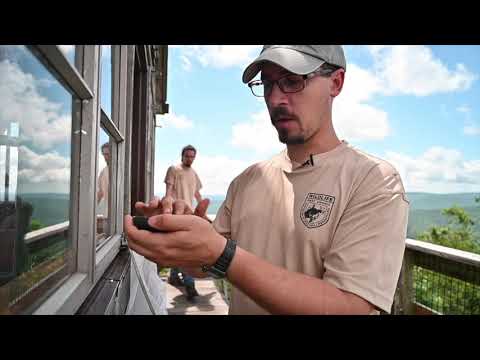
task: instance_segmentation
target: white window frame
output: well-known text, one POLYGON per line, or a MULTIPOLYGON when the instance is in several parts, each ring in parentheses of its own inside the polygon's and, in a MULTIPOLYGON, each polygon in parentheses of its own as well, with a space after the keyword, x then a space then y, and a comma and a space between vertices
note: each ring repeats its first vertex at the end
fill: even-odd
POLYGON ((129 165, 125 163, 125 151, 129 151, 129 138, 131 124, 127 125, 131 118, 131 108, 132 80, 127 77, 132 75, 134 45, 120 45, 112 46, 112 101, 112 124, 107 125, 117 144, 116 159, 112 162, 115 180, 112 190, 115 194, 111 213, 112 225, 112 234, 97 251, 95 243, 96 233, 96 178, 98 162, 97 158, 101 117, 100 89, 101 45, 76 45, 75 68, 71 65, 57 46, 31 46, 33 51, 41 54, 50 70, 79 100, 74 102, 72 121, 72 144, 70 214, 70 233, 72 245, 76 254, 76 269, 64 282, 60 284, 42 304, 32 314, 72 314, 76 312, 119 251, 123 230, 123 214, 127 212, 124 206, 126 197, 124 192, 129 190, 129 184, 125 183, 124 176, 129 174, 129 165))

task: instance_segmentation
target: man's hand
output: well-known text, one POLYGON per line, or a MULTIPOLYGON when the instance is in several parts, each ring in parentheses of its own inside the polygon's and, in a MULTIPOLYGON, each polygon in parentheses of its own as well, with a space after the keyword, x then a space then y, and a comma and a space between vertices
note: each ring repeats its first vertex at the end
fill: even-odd
POLYGON ((135 202, 135 209, 142 215, 149 217, 156 215, 167 214, 171 214, 173 210, 173 214, 193 214, 193 212, 187 204, 182 200, 176 200, 170 196, 166 196, 161 199, 155 196, 151 201, 147 203, 141 202, 135 202))
POLYGON ((202 265, 212 265, 218 259, 226 245, 226 239, 215 231, 212 225, 198 216, 189 215, 179 216, 168 214, 156 215, 149 218, 149 225, 163 231, 162 233, 154 233, 144 230, 140 230, 135 227, 132 221, 132 216, 126 215, 124 221, 124 228, 127 235, 130 248, 150 260, 164 267, 180 267, 186 269, 187 272, 195 276, 201 275, 200 269, 202 265))
POLYGON ((201 200, 193 212, 190 206, 183 200, 175 200, 170 196, 166 196, 161 199, 154 197, 148 204, 141 202, 137 202, 135 205, 136 210, 141 214, 148 217, 164 214, 187 215, 195 215, 211 222, 211 221, 206 215, 210 200, 207 198, 201 200))

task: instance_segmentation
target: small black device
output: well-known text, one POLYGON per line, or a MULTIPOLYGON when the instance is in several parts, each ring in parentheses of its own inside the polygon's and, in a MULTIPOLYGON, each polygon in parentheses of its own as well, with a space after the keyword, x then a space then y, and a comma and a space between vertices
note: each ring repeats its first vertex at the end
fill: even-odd
POLYGON ((133 222, 136 227, 141 230, 146 230, 152 232, 162 232, 162 230, 157 229, 153 227, 148 224, 148 218, 144 216, 134 216, 133 218, 133 222))

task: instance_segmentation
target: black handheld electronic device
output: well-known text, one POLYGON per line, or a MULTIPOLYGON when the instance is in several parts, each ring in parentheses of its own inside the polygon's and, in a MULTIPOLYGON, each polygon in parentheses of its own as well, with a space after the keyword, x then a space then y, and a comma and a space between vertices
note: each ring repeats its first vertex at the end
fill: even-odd
POLYGON ((144 216, 134 216, 133 218, 133 222, 136 227, 141 230, 146 230, 152 232, 162 232, 162 231, 153 227, 148 224, 148 218, 144 216))

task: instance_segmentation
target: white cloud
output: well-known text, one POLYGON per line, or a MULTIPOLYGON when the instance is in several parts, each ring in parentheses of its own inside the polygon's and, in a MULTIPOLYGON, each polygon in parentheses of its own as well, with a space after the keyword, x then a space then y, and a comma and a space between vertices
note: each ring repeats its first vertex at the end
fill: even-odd
POLYGON ((278 141, 278 133, 272 125, 268 111, 263 111, 252 115, 250 120, 233 125, 232 130, 232 145, 242 148, 254 151, 259 154, 273 153, 281 151, 285 146, 278 141))
POLYGON ((341 139, 346 139, 350 141, 363 140, 381 140, 390 134, 390 128, 388 120, 388 114, 384 111, 373 106, 365 103, 381 91, 381 85, 378 78, 371 72, 354 64, 350 64, 345 79, 344 86, 341 93, 333 102, 333 123, 336 131, 341 139))
POLYGON ((200 63, 204 67, 212 67, 222 69, 232 67, 244 67, 256 57, 260 53, 262 46, 260 45, 191 45, 187 46, 173 46, 180 49, 182 61, 185 61, 184 58, 189 59, 187 60, 193 59, 200 63))
POLYGON ((199 154, 195 161, 194 166, 201 180, 204 187, 201 191, 202 194, 215 195, 222 195, 226 194, 230 182, 245 169, 253 163, 234 159, 224 155, 214 156, 203 156, 199 154))
POLYGON ((469 107, 465 105, 461 106, 456 109, 458 112, 466 113, 470 113, 471 111, 470 107, 469 107))
POLYGON ((473 136, 480 135, 480 127, 475 125, 468 125, 464 127, 464 133, 465 135, 469 135, 473 136))
POLYGON ((43 154, 38 154, 35 152, 24 146, 19 146, 19 162, 18 167, 21 169, 18 173, 19 180, 26 183, 37 183, 48 182, 62 185, 69 184, 70 178, 70 159, 63 157, 56 152, 50 152, 43 154))
POLYGON ((180 57, 182 61, 182 69, 188 72, 189 71, 191 71, 192 67, 191 60, 190 62, 189 58, 183 55, 180 57))
POLYGON ((360 103, 350 102, 344 98, 345 100, 338 100, 333 109, 333 121, 335 129, 340 139, 344 139, 348 141, 371 140, 381 140, 390 135, 391 131, 388 119, 388 114, 382 110, 370 105, 360 103))
POLYGON ((438 146, 429 149, 417 158, 410 157, 406 155, 393 152, 387 152, 385 159, 393 164, 397 169, 401 175, 406 191, 413 192, 413 191, 445 193, 456 192, 473 192, 480 191, 480 160, 474 160, 468 161, 463 158, 463 154, 459 151, 438 146))
POLYGON ((465 90, 469 88, 478 77, 467 69, 463 64, 456 64, 455 69, 448 69, 446 65, 437 58, 435 58, 431 49, 426 46, 376 46, 372 47, 368 47, 374 59, 376 74, 383 84, 382 89, 382 93, 389 95, 396 95, 400 94, 420 96, 424 96, 438 93, 465 90))
POLYGON ((33 75, 22 71, 17 64, 13 63, 8 60, 0 61, 0 77, 2 80, 0 83, 0 129, 4 129, 8 127, 10 123, 16 123, 21 127, 20 136, 23 141, 32 142, 35 146, 45 150, 62 143, 70 141, 71 115, 61 113, 62 104, 49 101, 46 97, 42 96, 38 89, 40 85, 44 86, 50 81, 36 79, 33 75))
POLYGON ((157 122, 162 125, 160 126, 168 127, 172 127, 178 129, 184 129, 193 128, 194 124, 192 120, 188 119, 185 115, 178 115, 172 112, 164 115, 157 115, 157 122))

